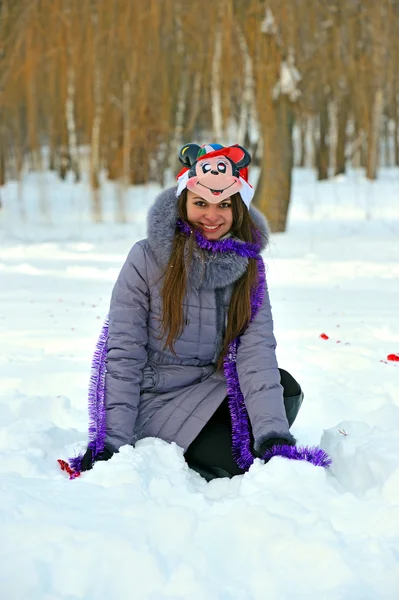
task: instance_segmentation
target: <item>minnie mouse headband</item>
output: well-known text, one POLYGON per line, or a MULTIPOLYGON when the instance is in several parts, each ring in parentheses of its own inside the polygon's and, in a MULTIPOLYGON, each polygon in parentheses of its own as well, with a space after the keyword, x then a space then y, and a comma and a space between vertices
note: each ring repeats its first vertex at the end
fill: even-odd
POLYGON ((195 144, 187 144, 180 149, 179 158, 184 167, 177 176, 178 185, 176 195, 180 196, 181 192, 186 188, 196 193, 209 202, 216 204, 238 192, 248 209, 255 191, 248 182, 248 166, 252 160, 248 151, 239 145, 225 147, 219 144, 206 144, 201 147, 195 144))

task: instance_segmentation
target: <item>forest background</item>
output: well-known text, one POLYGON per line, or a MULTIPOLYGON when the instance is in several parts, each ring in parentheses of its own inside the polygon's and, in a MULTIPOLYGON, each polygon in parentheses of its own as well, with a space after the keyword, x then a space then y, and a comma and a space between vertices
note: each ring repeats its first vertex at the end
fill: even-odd
MULTIPOLYGON (((285 231, 291 191, 291 178, 293 166, 315 167, 319 181, 344 173, 348 167, 363 167, 369 180, 378 177, 378 167, 399 165, 399 0, 204 0, 189 3, 177 0, 0 0, 0 186, 11 180, 20 180, 25 170, 54 170, 62 180, 72 174, 76 181, 88 176, 92 193, 92 219, 97 222, 103 221, 100 190, 104 178, 115 181, 123 191, 131 185, 155 182, 164 185, 178 171, 177 150, 186 142, 240 143, 250 149, 259 172, 254 203, 266 214, 273 231, 285 231)), ((117 220, 125 223, 128 219, 123 193, 118 196, 117 220)))

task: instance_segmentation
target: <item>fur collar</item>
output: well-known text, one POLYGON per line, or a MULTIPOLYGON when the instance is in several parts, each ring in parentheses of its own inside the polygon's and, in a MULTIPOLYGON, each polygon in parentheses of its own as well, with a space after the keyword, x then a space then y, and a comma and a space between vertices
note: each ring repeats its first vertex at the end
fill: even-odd
MULTIPOLYGON (((202 287, 208 289, 224 288, 238 280, 244 273, 248 264, 248 259, 241 257, 234 253, 221 254, 195 248, 193 254, 190 270, 190 280, 193 286, 198 289, 202 287)), ((155 200, 148 213, 147 230, 147 239, 159 267, 165 268, 169 259, 176 228, 177 210, 176 188, 174 187, 161 192, 155 200)), ((251 206, 250 213, 256 225, 263 235, 262 242, 262 250, 266 247, 269 235, 269 229, 265 218, 256 208, 251 206)))

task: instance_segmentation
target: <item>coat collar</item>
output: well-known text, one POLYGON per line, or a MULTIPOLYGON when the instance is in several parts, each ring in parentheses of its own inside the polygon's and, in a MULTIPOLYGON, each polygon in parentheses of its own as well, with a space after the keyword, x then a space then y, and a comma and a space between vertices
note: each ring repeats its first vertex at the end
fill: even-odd
MULTIPOLYGON (((190 272, 190 281, 195 288, 213 289, 226 287, 239 279, 245 272, 248 265, 248 259, 233 253, 222 254, 194 248, 190 272)), ((148 213, 147 228, 147 239, 159 267, 165 268, 169 260, 176 228, 177 210, 176 188, 174 187, 162 192, 157 196, 148 213)), ((262 250, 267 246, 269 232, 266 220, 257 209, 251 206, 249 210, 252 218, 262 234, 262 250)))

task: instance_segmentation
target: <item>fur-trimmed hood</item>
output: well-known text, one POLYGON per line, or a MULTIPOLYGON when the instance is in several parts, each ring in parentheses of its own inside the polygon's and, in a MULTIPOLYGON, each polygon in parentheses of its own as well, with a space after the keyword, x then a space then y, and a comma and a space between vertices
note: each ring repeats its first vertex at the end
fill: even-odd
MULTIPOLYGON (((195 288, 203 287, 207 289, 223 288, 237 281, 244 273, 248 265, 248 259, 232 252, 223 254, 195 248, 193 254, 190 269, 190 281, 195 288)), ((159 267, 165 268, 169 260, 176 228, 177 210, 176 188, 172 187, 162 192, 158 195, 148 213, 147 228, 147 239, 159 267)), ((269 237, 269 230, 266 218, 252 205, 249 210, 251 216, 262 235, 262 250, 266 248, 269 237)))

